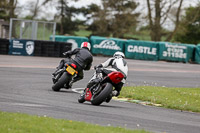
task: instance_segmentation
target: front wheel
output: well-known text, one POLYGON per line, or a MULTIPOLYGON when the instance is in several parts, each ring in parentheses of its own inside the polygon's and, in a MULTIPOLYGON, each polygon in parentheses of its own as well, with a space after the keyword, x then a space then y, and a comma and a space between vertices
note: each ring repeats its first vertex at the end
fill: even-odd
POLYGON ((57 82, 52 86, 52 90, 55 91, 60 91, 61 88, 65 86, 63 85, 65 84, 70 81, 68 81, 69 79, 67 72, 64 72, 57 82))
POLYGON ((85 93, 83 93, 83 95, 82 93, 78 99, 79 104, 80 103, 84 103, 85 101, 85 93))
POLYGON ((112 84, 108 83, 106 83, 106 84, 102 91, 96 96, 91 100, 91 103, 94 105, 99 105, 103 102, 104 102, 107 97, 112 93, 113 88, 112 84))

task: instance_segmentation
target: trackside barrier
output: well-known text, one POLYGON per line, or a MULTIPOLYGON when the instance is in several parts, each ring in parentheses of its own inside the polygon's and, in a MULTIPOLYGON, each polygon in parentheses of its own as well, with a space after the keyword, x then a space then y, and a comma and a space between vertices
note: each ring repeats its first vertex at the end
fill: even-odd
POLYGON ((34 52, 35 46, 35 42, 32 40, 26 40, 12 39, 14 40, 10 40, 9 50, 9 54, 12 55, 25 55, 32 56, 34 52))
POLYGON ((51 57, 64 57, 63 52, 65 52, 71 50, 72 46, 72 44, 70 43, 65 42, 61 42, 45 41, 35 41, 35 45, 34 56, 38 56, 51 57))
POLYGON ((0 54, 8 54, 9 50, 9 40, 7 39, 0 39, 0 54))
POLYGON ((158 43, 155 42, 145 41, 128 40, 127 40, 126 42, 125 49, 125 56, 128 58, 143 60, 152 60, 157 61, 158 59, 158 45, 159 47, 158 43))
POLYGON ((126 41, 121 39, 112 38, 108 38, 95 36, 91 36, 90 38, 90 42, 92 46, 92 50, 91 48, 92 54, 99 54, 111 56, 117 51, 119 51, 124 52, 124 48, 126 41))
POLYGON ((180 44, 165 42, 160 42, 159 45, 159 60, 174 61, 181 62, 185 62, 185 63, 193 61, 194 59, 193 54, 194 56, 195 45, 184 44, 180 44))
POLYGON ((195 63, 196 63, 200 64, 200 45, 199 43, 196 47, 195 52, 195 63))
POLYGON ((24 40, 14 39, 10 41, 9 50, 9 54, 12 55, 16 55, 33 56, 38 56, 55 57, 63 57, 62 53, 67 51, 71 50, 71 43, 61 42, 46 41, 30 40, 24 40))
POLYGON ((181 44, 166 42, 155 42, 147 41, 129 40, 125 40, 114 38, 109 38, 97 36, 91 36, 89 39, 85 37, 65 36, 61 36, 57 35, 55 38, 56 42, 50 41, 29 40, 21 39, 23 40, 18 39, 14 39, 9 41, 8 39, 0 39, 0 54, 22 55, 29 56, 36 56, 59 57, 63 57, 62 53, 73 49, 80 46, 82 42, 87 41, 91 42, 91 50, 92 54, 100 54, 104 55, 111 56, 117 51, 123 52, 127 58, 133 59, 146 60, 151 60, 155 61, 159 60, 179 62, 191 62, 200 64, 200 44, 196 45, 186 44, 181 44))
MULTIPOLYGON (((65 42, 73 44, 72 45, 72 50, 76 48, 80 47, 82 42, 89 41, 89 39, 85 37, 81 37, 71 36, 66 36, 56 35, 55 37, 55 41, 60 42, 65 42)), ((52 36, 50 36, 50 40, 52 40, 52 36)))

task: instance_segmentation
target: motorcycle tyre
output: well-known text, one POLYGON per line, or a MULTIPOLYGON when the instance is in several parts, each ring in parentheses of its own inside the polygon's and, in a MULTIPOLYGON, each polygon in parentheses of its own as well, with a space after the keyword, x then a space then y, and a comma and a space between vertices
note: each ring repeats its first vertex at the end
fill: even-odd
POLYGON ((80 96, 82 95, 80 95, 79 99, 78 97, 78 102, 80 103, 84 103, 85 101, 85 95, 80 96))
POLYGON ((91 100, 91 103, 94 105, 99 105, 103 102, 104 102, 107 97, 111 94, 113 89, 113 85, 109 83, 108 82, 102 91, 101 91, 99 95, 95 96, 95 98, 91 100))
POLYGON ((60 78, 58 80, 52 87, 52 90, 55 91, 60 91, 61 88, 65 86, 63 85, 68 82, 69 78, 67 72, 64 72, 60 78))

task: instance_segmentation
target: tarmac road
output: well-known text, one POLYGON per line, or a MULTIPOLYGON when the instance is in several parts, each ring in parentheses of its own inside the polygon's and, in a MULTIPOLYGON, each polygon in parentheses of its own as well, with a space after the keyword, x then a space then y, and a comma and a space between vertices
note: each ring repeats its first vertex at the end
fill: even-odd
MULTIPOLYGON (((121 102, 113 100, 108 104, 104 103, 100 106, 93 106, 87 102, 83 104, 78 103, 77 100, 79 95, 71 90, 63 90, 60 92, 53 92, 51 89, 52 83, 50 74, 56 69, 54 69, 58 64, 61 58, 34 57, 16 56, 0 55, 0 111, 18 112, 64 119, 80 121, 107 126, 117 126, 135 129, 143 129, 155 132, 188 133, 200 133, 200 114, 198 113, 184 112, 177 110, 166 109, 158 107, 147 106, 131 103, 121 102)), ((129 69, 129 73, 126 85, 149 85, 173 87, 200 87, 200 69, 199 65, 193 64, 174 63, 131 60, 127 59, 129 69)), ((84 80, 75 83, 73 88, 84 88, 95 70, 85 72, 84 80)), ((105 61, 108 57, 94 57, 94 61, 93 65, 97 65, 101 62, 105 61)))

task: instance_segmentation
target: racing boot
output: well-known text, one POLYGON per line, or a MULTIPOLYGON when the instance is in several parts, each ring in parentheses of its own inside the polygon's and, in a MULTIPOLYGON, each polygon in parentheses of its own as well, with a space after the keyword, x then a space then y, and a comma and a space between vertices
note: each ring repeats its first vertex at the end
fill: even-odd
POLYGON ((71 81, 70 82, 68 86, 70 88, 72 88, 73 82, 74 84, 73 80, 71 81))
POLYGON ((77 76, 73 77, 71 81, 69 83, 67 87, 69 87, 66 89, 72 88, 73 83, 78 81, 82 79, 83 78, 78 77, 80 76, 77 76))
POLYGON ((60 69, 55 69, 57 70, 53 73, 52 74, 52 80, 55 85, 56 82, 56 77, 57 73, 59 70, 60 69))
POLYGON ((65 84, 64 87, 65 89, 69 89, 72 88, 73 83, 74 83, 73 79, 68 83, 70 84, 65 84))
POLYGON ((118 96, 118 91, 117 90, 113 90, 112 92, 112 96, 118 96))
POLYGON ((118 91, 117 90, 113 90, 109 97, 107 97, 106 102, 109 103, 113 96, 117 96, 118 95, 118 91))
POLYGON ((64 60, 61 60, 59 65, 60 66, 56 67, 56 69, 54 73, 52 73, 53 78, 54 77, 59 73, 62 71, 61 70, 64 66, 64 60))
POLYGON ((56 69, 54 73, 52 73, 52 77, 55 77, 57 74, 59 70, 60 69, 56 69))

